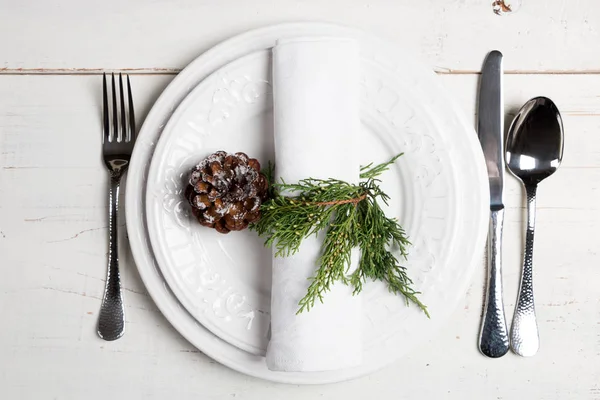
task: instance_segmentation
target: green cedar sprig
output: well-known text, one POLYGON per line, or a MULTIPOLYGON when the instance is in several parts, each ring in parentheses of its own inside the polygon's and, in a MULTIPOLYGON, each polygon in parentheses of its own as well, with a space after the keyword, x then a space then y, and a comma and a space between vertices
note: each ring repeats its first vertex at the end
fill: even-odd
POLYGON ((323 303, 325 294, 336 280, 353 286, 355 295, 359 293, 367 279, 380 280, 386 283, 390 292, 404 296, 407 304, 414 303, 429 317, 426 306, 420 301, 404 266, 401 266, 394 252, 405 258, 410 243, 403 228, 396 219, 387 218, 378 201, 388 204, 389 196, 380 189, 378 177, 403 154, 399 154, 387 162, 374 166, 370 164, 361 168, 360 184, 352 184, 334 179, 304 179, 295 184, 289 184, 283 181, 279 183, 274 182, 272 164, 265 173, 270 182, 270 198, 261 207, 261 219, 249 227, 265 239, 265 246, 275 246, 275 256, 290 256, 298 251, 303 239, 325 230, 318 267, 305 296, 300 300, 298 313, 311 310, 317 300, 323 303), (361 255, 356 271, 350 272, 351 254, 353 248, 359 248, 361 255))

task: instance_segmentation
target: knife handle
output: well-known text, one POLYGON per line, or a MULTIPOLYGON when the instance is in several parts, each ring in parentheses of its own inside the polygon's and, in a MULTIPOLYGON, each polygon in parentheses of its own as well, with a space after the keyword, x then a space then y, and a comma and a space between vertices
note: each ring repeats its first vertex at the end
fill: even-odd
POLYGON ((488 241, 488 261, 487 290, 482 323, 479 340, 479 348, 482 354, 492 358, 497 358, 506 354, 509 349, 509 341, 502 296, 502 274, 501 270, 502 260, 502 235, 504 215, 504 208, 491 210, 490 227, 488 241))

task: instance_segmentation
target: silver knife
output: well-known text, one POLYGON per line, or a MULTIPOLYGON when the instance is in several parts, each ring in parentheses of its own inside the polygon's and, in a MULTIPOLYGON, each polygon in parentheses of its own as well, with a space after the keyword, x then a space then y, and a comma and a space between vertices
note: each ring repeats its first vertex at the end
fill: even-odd
POLYGON ((486 356, 496 358, 505 355, 509 349, 509 341, 502 296, 502 234, 504 214, 503 195, 504 165, 503 134, 503 125, 502 60, 502 54, 498 51, 493 51, 488 54, 483 67, 480 86, 478 110, 478 134, 484 155, 488 173, 490 190, 490 221, 487 258, 488 262, 487 291, 479 340, 479 349, 486 356))

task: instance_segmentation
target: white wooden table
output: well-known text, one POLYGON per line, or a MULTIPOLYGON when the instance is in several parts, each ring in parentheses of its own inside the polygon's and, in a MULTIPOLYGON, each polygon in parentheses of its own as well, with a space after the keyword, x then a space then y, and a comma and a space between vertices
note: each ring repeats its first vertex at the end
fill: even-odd
MULTIPOLYGON (((524 0, 521 9, 511 17, 494 16, 490 0, 154 0, 85 2, 72 0, 45 2, 0 0, 0 247, 2 276, 0 280, 0 398, 5 399, 321 399, 600 399, 600 264, 598 231, 600 223, 600 4, 595 0, 524 0), (484 270, 483 262, 464 301, 440 333, 391 367, 365 378, 341 384, 312 387, 278 385, 244 376, 212 361, 190 345, 168 323, 145 292, 124 239, 121 253, 128 332, 119 342, 104 342, 94 334, 106 271, 107 235, 107 176, 100 157, 101 71, 125 71, 131 74, 139 124, 156 98, 181 68, 215 43, 247 29, 284 21, 317 19, 353 25, 400 43, 431 64, 474 121, 476 87, 483 58, 490 49, 500 49, 505 55, 506 112, 513 113, 532 96, 545 95, 555 100, 563 114, 566 136, 564 161, 558 172, 540 186, 535 260, 537 310, 541 333, 541 349, 537 356, 527 359, 510 354, 494 361, 479 355, 476 345, 483 295, 484 270)), ((509 321, 512 315, 520 273, 525 194, 511 176, 507 182, 504 258, 505 302, 509 321)))

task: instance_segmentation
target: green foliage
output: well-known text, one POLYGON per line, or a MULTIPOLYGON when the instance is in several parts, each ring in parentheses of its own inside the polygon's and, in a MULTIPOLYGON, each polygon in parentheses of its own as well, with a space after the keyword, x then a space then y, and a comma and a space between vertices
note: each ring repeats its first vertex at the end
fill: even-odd
POLYGON ((404 230, 397 220, 386 217, 378 201, 388 204, 389 196, 380 190, 378 177, 403 154, 399 154, 387 162, 376 166, 369 165, 361 168, 361 182, 356 185, 333 179, 305 179, 295 184, 273 183, 273 165, 265 172, 271 183, 270 199, 261 206, 261 219, 249 227, 265 239, 265 246, 275 246, 275 255, 285 257, 297 252, 304 238, 325 231, 318 267, 305 296, 299 303, 298 313, 311 310, 317 300, 323 303, 325 294, 336 280, 353 286, 355 295, 359 293, 367 279, 384 281, 391 293, 403 295, 407 303, 413 302, 429 316, 426 307, 418 298, 405 267, 401 266, 394 252, 405 258, 409 242, 404 230), (361 254, 359 265, 355 271, 349 271, 351 260, 351 250, 358 247, 361 254))

